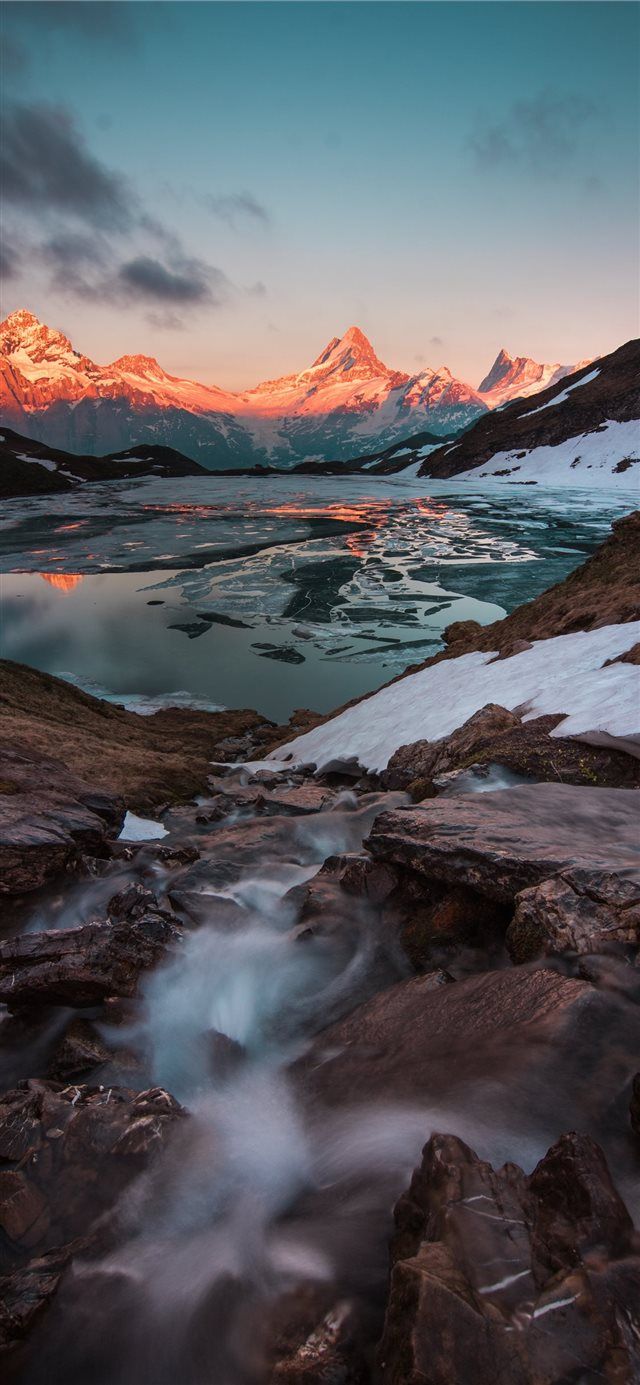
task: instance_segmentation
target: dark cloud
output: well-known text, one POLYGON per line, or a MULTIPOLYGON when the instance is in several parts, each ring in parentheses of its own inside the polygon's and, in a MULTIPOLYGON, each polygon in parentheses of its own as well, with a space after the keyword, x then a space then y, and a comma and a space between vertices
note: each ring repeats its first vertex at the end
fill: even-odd
POLYGON ((117 284, 125 294, 137 299, 168 305, 196 305, 208 303, 220 306, 228 297, 231 286, 223 272, 207 265, 196 259, 183 259, 178 266, 168 266, 152 256, 141 255, 121 265, 117 274, 117 284))
POLYGON ((139 303, 160 309, 152 325, 174 330, 184 325, 175 312, 175 308, 185 309, 205 306, 216 307, 227 301, 234 289, 222 271, 182 252, 174 236, 170 254, 159 257, 147 254, 133 254, 126 261, 115 255, 109 241, 102 236, 65 230, 57 232, 39 247, 38 255, 50 271, 52 287, 65 295, 99 303, 117 303, 124 307, 139 303))
POLYGON ((438 335, 435 335, 430 338, 430 344, 437 347, 443 347, 445 344, 445 340, 438 335))
POLYGON ((266 207, 251 194, 245 191, 240 193, 218 196, 207 194, 202 198, 203 204, 219 219, 235 228, 239 220, 246 219, 268 225, 270 221, 270 217, 266 207))
MULTIPOLYGON (((31 257, 48 271, 52 287, 59 293, 97 303, 110 303, 128 307, 139 303, 158 313, 154 325, 175 331, 183 325, 177 311, 220 308, 238 292, 221 269, 189 254, 180 237, 156 217, 148 213, 124 177, 98 160, 87 146, 70 112, 44 103, 12 103, 7 110, 0 143, 0 181, 5 206, 31 227, 31 257)), ((237 197, 246 215, 261 216, 259 206, 246 194, 237 197)), ((241 292, 264 297, 265 286, 259 281, 241 292)), ((11 272, 18 262, 7 252, 5 272, 11 272)), ((25 228, 22 240, 30 238, 25 228)))
POLYGON ((515 102, 504 120, 488 124, 477 130, 471 141, 471 147, 478 163, 483 167, 523 165, 537 172, 556 173, 568 167, 582 146, 592 124, 602 115, 598 104, 590 98, 577 94, 562 95, 547 91, 530 100, 515 102))
POLYGON ((124 178, 109 169, 90 153, 70 114, 62 108, 44 103, 25 104, 15 103, 5 111, 0 149, 0 180, 4 202, 36 211, 52 211, 64 213, 101 227, 122 231, 130 228, 133 221, 131 198, 124 178))

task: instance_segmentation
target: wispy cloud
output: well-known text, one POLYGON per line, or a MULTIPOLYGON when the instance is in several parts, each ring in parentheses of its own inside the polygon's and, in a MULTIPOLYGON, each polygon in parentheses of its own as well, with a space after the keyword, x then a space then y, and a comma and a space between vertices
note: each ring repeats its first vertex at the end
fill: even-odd
POLYGON ((211 194, 204 194, 201 199, 204 206, 220 220, 235 228, 243 220, 261 223, 264 227, 270 223, 270 216, 266 207, 248 191, 218 196, 211 194))
POLYGON ((556 175, 570 166, 588 137, 592 127, 603 115, 597 102, 582 94, 562 94, 547 90, 533 98, 514 103, 505 117, 498 121, 486 121, 477 128, 470 141, 471 148, 478 164, 484 168, 521 165, 536 173, 556 175))

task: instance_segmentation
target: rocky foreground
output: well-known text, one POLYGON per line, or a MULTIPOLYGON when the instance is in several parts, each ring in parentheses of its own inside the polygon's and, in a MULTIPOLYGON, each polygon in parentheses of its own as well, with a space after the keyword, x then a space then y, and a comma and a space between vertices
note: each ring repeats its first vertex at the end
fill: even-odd
MULTIPOLYGON (((311 768, 265 754, 285 735, 249 713, 199 714, 190 726, 165 712, 143 722, 33 671, 5 667, 1 710, 0 853, 6 924, 0 948, 0 1248, 2 1353, 7 1381, 124 1384, 181 1379, 188 1385, 374 1385, 543 1385, 640 1380, 640 1241, 634 1228, 640 1160, 640 760, 619 744, 591 744, 562 733, 561 716, 533 716, 494 701, 437 742, 423 737, 399 748, 380 771, 311 768), (131 840, 132 809, 163 819, 154 840, 131 840), (236 1145, 238 1099, 247 1125, 244 1144, 236 1145)), ((446 655, 493 649, 506 662, 526 642, 638 619, 637 591, 622 576, 639 540, 640 517, 630 517, 583 570, 491 630, 452 630, 446 655)))

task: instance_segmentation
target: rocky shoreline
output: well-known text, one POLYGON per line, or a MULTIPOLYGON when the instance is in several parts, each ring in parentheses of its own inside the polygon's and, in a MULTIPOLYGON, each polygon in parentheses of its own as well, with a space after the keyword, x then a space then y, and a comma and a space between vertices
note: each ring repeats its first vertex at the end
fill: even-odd
MULTIPOLYGON (((6 1379, 18 1385, 63 1381, 134 1385, 143 1378, 223 1385, 485 1385, 559 1385, 603 1379, 619 1385, 640 1379, 640 1242, 633 1228, 640 1157, 640 868, 638 815, 640 759, 620 743, 592 744, 561 733, 562 714, 527 718, 525 708, 486 704, 444 738, 406 743, 376 773, 362 765, 315 770, 282 751, 324 720, 302 712, 288 728, 275 728, 254 713, 164 713, 141 719, 30 669, 6 664, 0 673, 0 872, 6 919, 0 947, 0 1340, 6 1379), (250 1112, 248 1173, 229 1172, 224 1148, 238 1092, 250 1112), (163 825, 157 840, 120 837, 125 813, 148 812, 163 825), (162 1308, 162 1262, 200 1288, 162 1308), (239 1219, 242 1255, 220 1260, 219 1235, 239 1219), (262 1110, 260 1092, 275 1082, 279 1105, 262 1110), (236 1011, 227 991, 247 984, 236 1011), (306 1152, 294 1175, 296 1141, 306 1152), (288 1167, 284 1190, 274 1170, 288 1167)), ((535 642, 638 620, 640 593, 631 579, 640 541, 640 515, 633 515, 572 577, 492 628, 450 629, 447 649, 426 667, 475 652, 498 651, 497 668, 535 642)), ((246 1158, 231 1141, 231 1166, 246 1158)), ((637 644, 621 657, 637 663, 637 644)))

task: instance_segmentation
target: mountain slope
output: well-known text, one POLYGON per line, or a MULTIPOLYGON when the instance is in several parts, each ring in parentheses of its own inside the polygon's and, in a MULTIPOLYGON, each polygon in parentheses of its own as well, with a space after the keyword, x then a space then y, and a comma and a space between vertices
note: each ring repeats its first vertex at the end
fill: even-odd
POLYGON ((71 490, 84 482, 152 476, 161 477, 192 476, 207 473, 206 469, 171 448, 143 444, 125 451, 104 456, 82 456, 52 448, 5 427, 0 435, 0 499, 14 496, 45 494, 71 490))
POLYGON ((494 479, 518 482, 583 486, 620 485, 628 489, 637 485, 635 468, 640 460, 640 340, 634 340, 536 394, 535 400, 518 400, 482 418, 461 438, 432 452, 422 462, 418 475, 431 478, 494 479))
POLYGON ((236 394, 169 375, 151 356, 124 356, 102 367, 76 351, 66 336, 47 327, 26 310, 18 310, 0 324, 0 412, 3 422, 61 449, 99 453, 128 447, 132 441, 173 445, 213 470, 267 463, 287 468, 310 459, 346 459, 374 447, 388 447, 408 434, 426 429, 442 436, 468 426, 488 408, 478 392, 454 377, 445 367, 411 376, 390 368, 380 361, 364 334, 356 327, 332 339, 308 369, 236 394))

